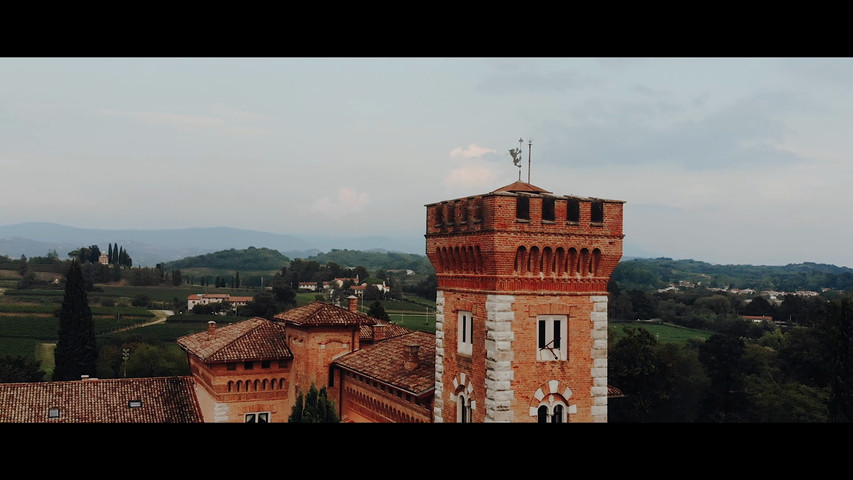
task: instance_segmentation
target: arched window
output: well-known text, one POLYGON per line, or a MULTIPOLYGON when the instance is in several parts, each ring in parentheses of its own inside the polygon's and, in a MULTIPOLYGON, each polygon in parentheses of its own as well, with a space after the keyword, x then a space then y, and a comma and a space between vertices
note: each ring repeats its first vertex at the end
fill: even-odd
POLYGON ((542 403, 537 410, 537 423, 566 423, 565 413, 566 409, 562 403, 555 403, 550 405, 542 403))
POLYGON ((457 415, 458 423, 472 423, 472 411, 470 402, 468 398, 465 394, 460 394, 457 399, 457 415))
POLYGON ((564 406, 561 404, 555 404, 554 407, 552 419, 552 423, 564 423, 564 406))
POLYGON ((546 405, 540 405, 537 411, 537 417, 538 423, 548 423, 548 419, 549 415, 548 408, 546 405))
POLYGON ((572 391, 563 383, 557 380, 549 380, 541 385, 533 395, 531 399, 529 414, 532 417, 536 417, 538 423, 568 423, 568 414, 577 413, 577 406, 568 404, 568 399, 572 397, 572 391))
POLYGON ((468 377, 465 373, 458 373, 453 381, 455 387, 453 396, 456 403, 456 423, 473 423, 473 413, 476 409, 476 402, 472 399, 473 387, 468 377))

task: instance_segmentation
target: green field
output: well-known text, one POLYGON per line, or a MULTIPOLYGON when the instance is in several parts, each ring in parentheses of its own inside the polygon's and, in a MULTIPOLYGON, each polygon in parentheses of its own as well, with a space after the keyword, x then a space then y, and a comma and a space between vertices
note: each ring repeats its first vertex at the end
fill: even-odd
POLYGON ((643 328, 656 337, 659 342, 665 342, 684 343, 691 339, 706 339, 711 336, 713 332, 682 327, 670 324, 646 322, 632 322, 630 323, 612 323, 610 331, 614 333, 615 337, 611 340, 618 340, 624 333, 624 328, 643 328))
MULTIPOLYGON (((98 291, 88 292, 97 335, 103 339, 123 340, 137 338, 172 346, 179 337, 204 330, 211 319, 219 324, 243 321, 246 317, 201 315, 187 313, 167 318, 165 322, 149 325, 155 314, 146 308, 129 306, 132 299, 143 295, 153 300, 155 309, 171 310, 175 297, 183 301, 192 293, 228 293, 234 296, 254 296, 259 289, 236 289, 183 286, 134 287, 128 286, 98 285, 98 291), (114 306, 101 305, 105 299, 111 300, 114 306)), ((59 309, 63 295, 63 290, 36 289, 22 291, 10 290, 0 293, 0 355, 23 355, 41 360, 44 370, 52 371, 53 350, 58 332, 58 319, 53 314, 59 309)), ((403 299, 382 300, 382 304, 391 322, 410 329, 434 333, 436 326, 435 302, 407 294, 403 299)), ((626 327, 646 329, 661 342, 686 342, 691 339, 704 339, 710 336, 711 332, 680 327, 661 323, 633 322, 629 323, 610 323, 611 340, 618 340, 626 327)), ((296 297, 298 307, 317 300, 317 293, 301 292, 296 297)), ((358 310, 367 313, 373 301, 359 301, 358 310)))

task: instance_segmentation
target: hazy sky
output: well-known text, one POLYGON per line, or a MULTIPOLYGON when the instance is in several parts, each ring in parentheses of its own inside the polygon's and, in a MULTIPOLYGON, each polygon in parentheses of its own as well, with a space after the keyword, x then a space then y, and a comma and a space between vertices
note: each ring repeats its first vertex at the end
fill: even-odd
POLYGON ((159 229, 224 226, 288 234, 402 235, 423 238, 427 203, 489 192, 519 179, 519 173, 507 151, 523 142, 523 179, 554 193, 624 200, 624 255, 661 256, 723 264, 781 265, 808 261, 853 267, 853 59, 815 58, 0 58, 0 225, 35 221, 98 229, 159 229))

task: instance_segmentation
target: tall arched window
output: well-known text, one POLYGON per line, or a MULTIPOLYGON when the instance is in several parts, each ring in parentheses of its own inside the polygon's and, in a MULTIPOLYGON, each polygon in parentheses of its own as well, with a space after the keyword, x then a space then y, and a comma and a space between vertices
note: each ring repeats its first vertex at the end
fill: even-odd
POLYGON ((538 412, 537 417, 538 423, 548 423, 548 415, 549 417, 548 407, 545 405, 540 405, 537 412, 538 412))
POLYGON ((472 411, 470 401, 468 397, 464 394, 459 394, 457 401, 457 418, 459 423, 472 423, 472 411))

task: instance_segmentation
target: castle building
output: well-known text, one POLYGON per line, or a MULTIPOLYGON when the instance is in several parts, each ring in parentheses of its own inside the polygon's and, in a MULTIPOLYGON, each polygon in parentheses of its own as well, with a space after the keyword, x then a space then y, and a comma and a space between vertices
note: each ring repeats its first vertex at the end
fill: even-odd
POLYGON ((435 269, 438 279, 435 376, 434 422, 531 422, 550 423, 607 421, 607 283, 621 257, 623 234, 623 201, 554 194, 528 183, 519 181, 489 193, 426 205, 426 253, 435 269))
MULTIPOLYGON (((520 180, 490 193, 426 204, 426 251, 438 278, 435 334, 415 331, 357 312, 358 297, 350 296, 347 309, 319 301, 278 313, 273 320, 254 318, 220 327, 211 320, 207 330, 178 338, 178 345, 185 351, 192 376, 149 379, 84 379, 80 381, 0 384, 0 423, 201 422, 286 422, 300 393, 325 386, 344 423, 483 423, 487 422, 592 423, 607 421, 608 397, 619 394, 607 384, 607 283, 622 254, 623 201, 555 194, 520 180)), ((195 298, 215 302, 213 296, 195 298)))

